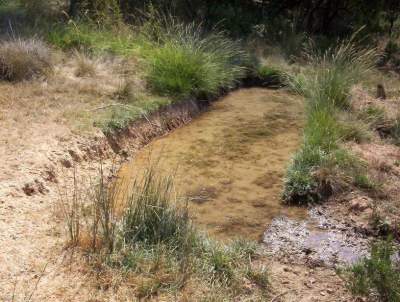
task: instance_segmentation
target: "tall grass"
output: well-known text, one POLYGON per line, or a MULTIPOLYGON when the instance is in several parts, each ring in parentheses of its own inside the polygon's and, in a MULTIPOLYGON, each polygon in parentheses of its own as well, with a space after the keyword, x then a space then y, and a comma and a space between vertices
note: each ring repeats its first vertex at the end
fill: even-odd
POLYGON ((139 242, 143 242, 147 244, 156 244, 165 243, 174 248, 182 248, 188 239, 193 233, 193 229, 189 217, 187 205, 179 206, 175 200, 173 189, 172 177, 158 177, 154 169, 148 169, 142 179, 134 182, 132 187, 133 193, 129 197, 127 209, 123 217, 122 226, 122 233, 124 244, 133 244, 139 242))
MULTIPOLYGON (((194 226, 190 218, 186 201, 176 196, 172 177, 159 175, 155 167, 151 167, 124 192, 119 189, 120 181, 108 182, 101 168, 97 183, 90 185, 89 194, 82 194, 82 189, 70 196, 70 203, 66 203, 67 197, 63 195, 62 201, 70 244, 73 238, 75 246, 83 248, 95 270, 104 269, 103 273, 109 273, 123 277, 123 281, 134 282, 134 293, 138 299, 161 295, 172 298, 188 285, 197 296, 194 300, 199 300, 206 293, 213 293, 217 288, 230 300, 246 297, 250 300, 260 300, 269 290, 268 272, 265 268, 253 265, 252 260, 258 256, 256 244, 243 239, 224 244, 211 239, 197 230, 194 226), (244 278, 254 286, 250 292, 243 284, 244 278)), ((80 181, 75 181, 76 188, 80 181)))
POLYGON ((353 173, 359 174, 360 170, 357 166, 357 160, 341 148, 341 143, 348 134, 339 122, 338 115, 345 111, 350 110, 350 88, 358 82, 373 68, 375 53, 374 49, 364 49, 357 46, 354 42, 354 38, 350 39, 321 53, 311 42, 306 49, 304 55, 310 65, 302 72, 288 80, 289 85, 297 92, 305 97, 307 104, 307 121, 304 132, 304 140, 301 149, 295 156, 288 170, 283 196, 285 201, 299 203, 319 201, 333 192, 335 179, 328 176, 339 171, 346 174, 353 173))
POLYGON ((198 97, 205 97, 217 94, 220 88, 227 89, 232 88, 245 74, 244 62, 247 56, 238 43, 227 38, 223 32, 215 30, 206 34, 201 26, 194 23, 185 24, 178 21, 173 17, 165 16, 155 13, 143 27, 144 39, 146 46, 142 48, 142 52, 148 64, 148 80, 151 87, 154 91, 163 95, 169 95, 183 97, 191 96, 198 97))

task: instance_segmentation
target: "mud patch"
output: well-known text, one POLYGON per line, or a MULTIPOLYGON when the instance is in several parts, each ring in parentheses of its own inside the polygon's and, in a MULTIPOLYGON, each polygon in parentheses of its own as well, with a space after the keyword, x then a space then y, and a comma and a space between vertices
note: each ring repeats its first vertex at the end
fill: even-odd
POLYGON ((322 266, 335 267, 353 264, 368 254, 368 239, 364 236, 356 232, 349 226, 329 218, 320 209, 316 208, 309 211, 311 219, 307 221, 296 222, 286 217, 275 218, 265 233, 263 240, 267 253, 279 258, 284 259, 292 263, 306 264, 312 266, 322 266))

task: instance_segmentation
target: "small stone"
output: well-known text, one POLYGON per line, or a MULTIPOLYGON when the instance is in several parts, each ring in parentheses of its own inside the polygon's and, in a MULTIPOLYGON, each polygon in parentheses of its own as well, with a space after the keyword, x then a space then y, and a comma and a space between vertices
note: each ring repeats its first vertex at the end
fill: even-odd
POLYGON ((331 288, 327 288, 327 290, 326 290, 328 294, 333 294, 333 290, 331 288))
POLYGON ((326 293, 323 291, 321 291, 320 294, 322 296, 326 296, 326 293))

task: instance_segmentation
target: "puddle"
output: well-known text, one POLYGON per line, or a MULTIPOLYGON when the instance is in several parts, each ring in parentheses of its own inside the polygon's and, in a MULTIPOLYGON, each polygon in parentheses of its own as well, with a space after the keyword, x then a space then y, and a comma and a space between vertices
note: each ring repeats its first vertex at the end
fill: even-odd
POLYGON ((304 119, 302 100, 285 92, 254 88, 239 90, 212 104, 210 110, 204 113, 190 124, 154 141, 136 155, 132 161, 122 167, 119 176, 125 179, 133 178, 155 159, 159 160, 158 167, 163 173, 174 174, 176 187, 179 192, 189 197, 190 212, 196 224, 218 239, 226 239, 240 236, 257 240, 261 239, 266 227, 275 217, 284 215, 293 219, 304 219, 307 214, 305 209, 283 206, 280 201, 283 177, 289 160, 301 143, 301 131, 304 119))
POLYGON ((310 209, 310 219, 302 221, 294 221, 286 217, 278 217, 274 219, 269 227, 266 231, 263 239, 267 253, 279 258, 284 258, 291 263, 307 263, 312 266, 320 266, 337 267, 350 265, 356 263, 362 258, 368 255, 369 246, 369 242, 368 238, 356 232, 352 227, 332 218, 322 210, 318 208, 310 209))

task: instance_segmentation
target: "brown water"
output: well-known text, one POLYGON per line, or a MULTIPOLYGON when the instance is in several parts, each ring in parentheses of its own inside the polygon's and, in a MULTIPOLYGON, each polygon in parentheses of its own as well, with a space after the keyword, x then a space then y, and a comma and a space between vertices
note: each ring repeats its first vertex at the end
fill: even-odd
POLYGON ((301 100, 285 92, 254 88, 239 90, 212 104, 211 109, 196 119, 190 124, 176 130, 164 137, 157 139, 136 155, 134 160, 122 167, 119 177, 133 178, 154 159, 160 160, 158 166, 163 172, 175 174, 175 184, 178 191, 190 197, 189 207, 195 223, 215 237, 223 239, 241 236, 258 240, 271 220, 280 215, 285 215, 291 218, 305 218, 305 209, 283 206, 280 199, 284 173, 291 157, 299 146, 303 121, 303 105, 301 100))

